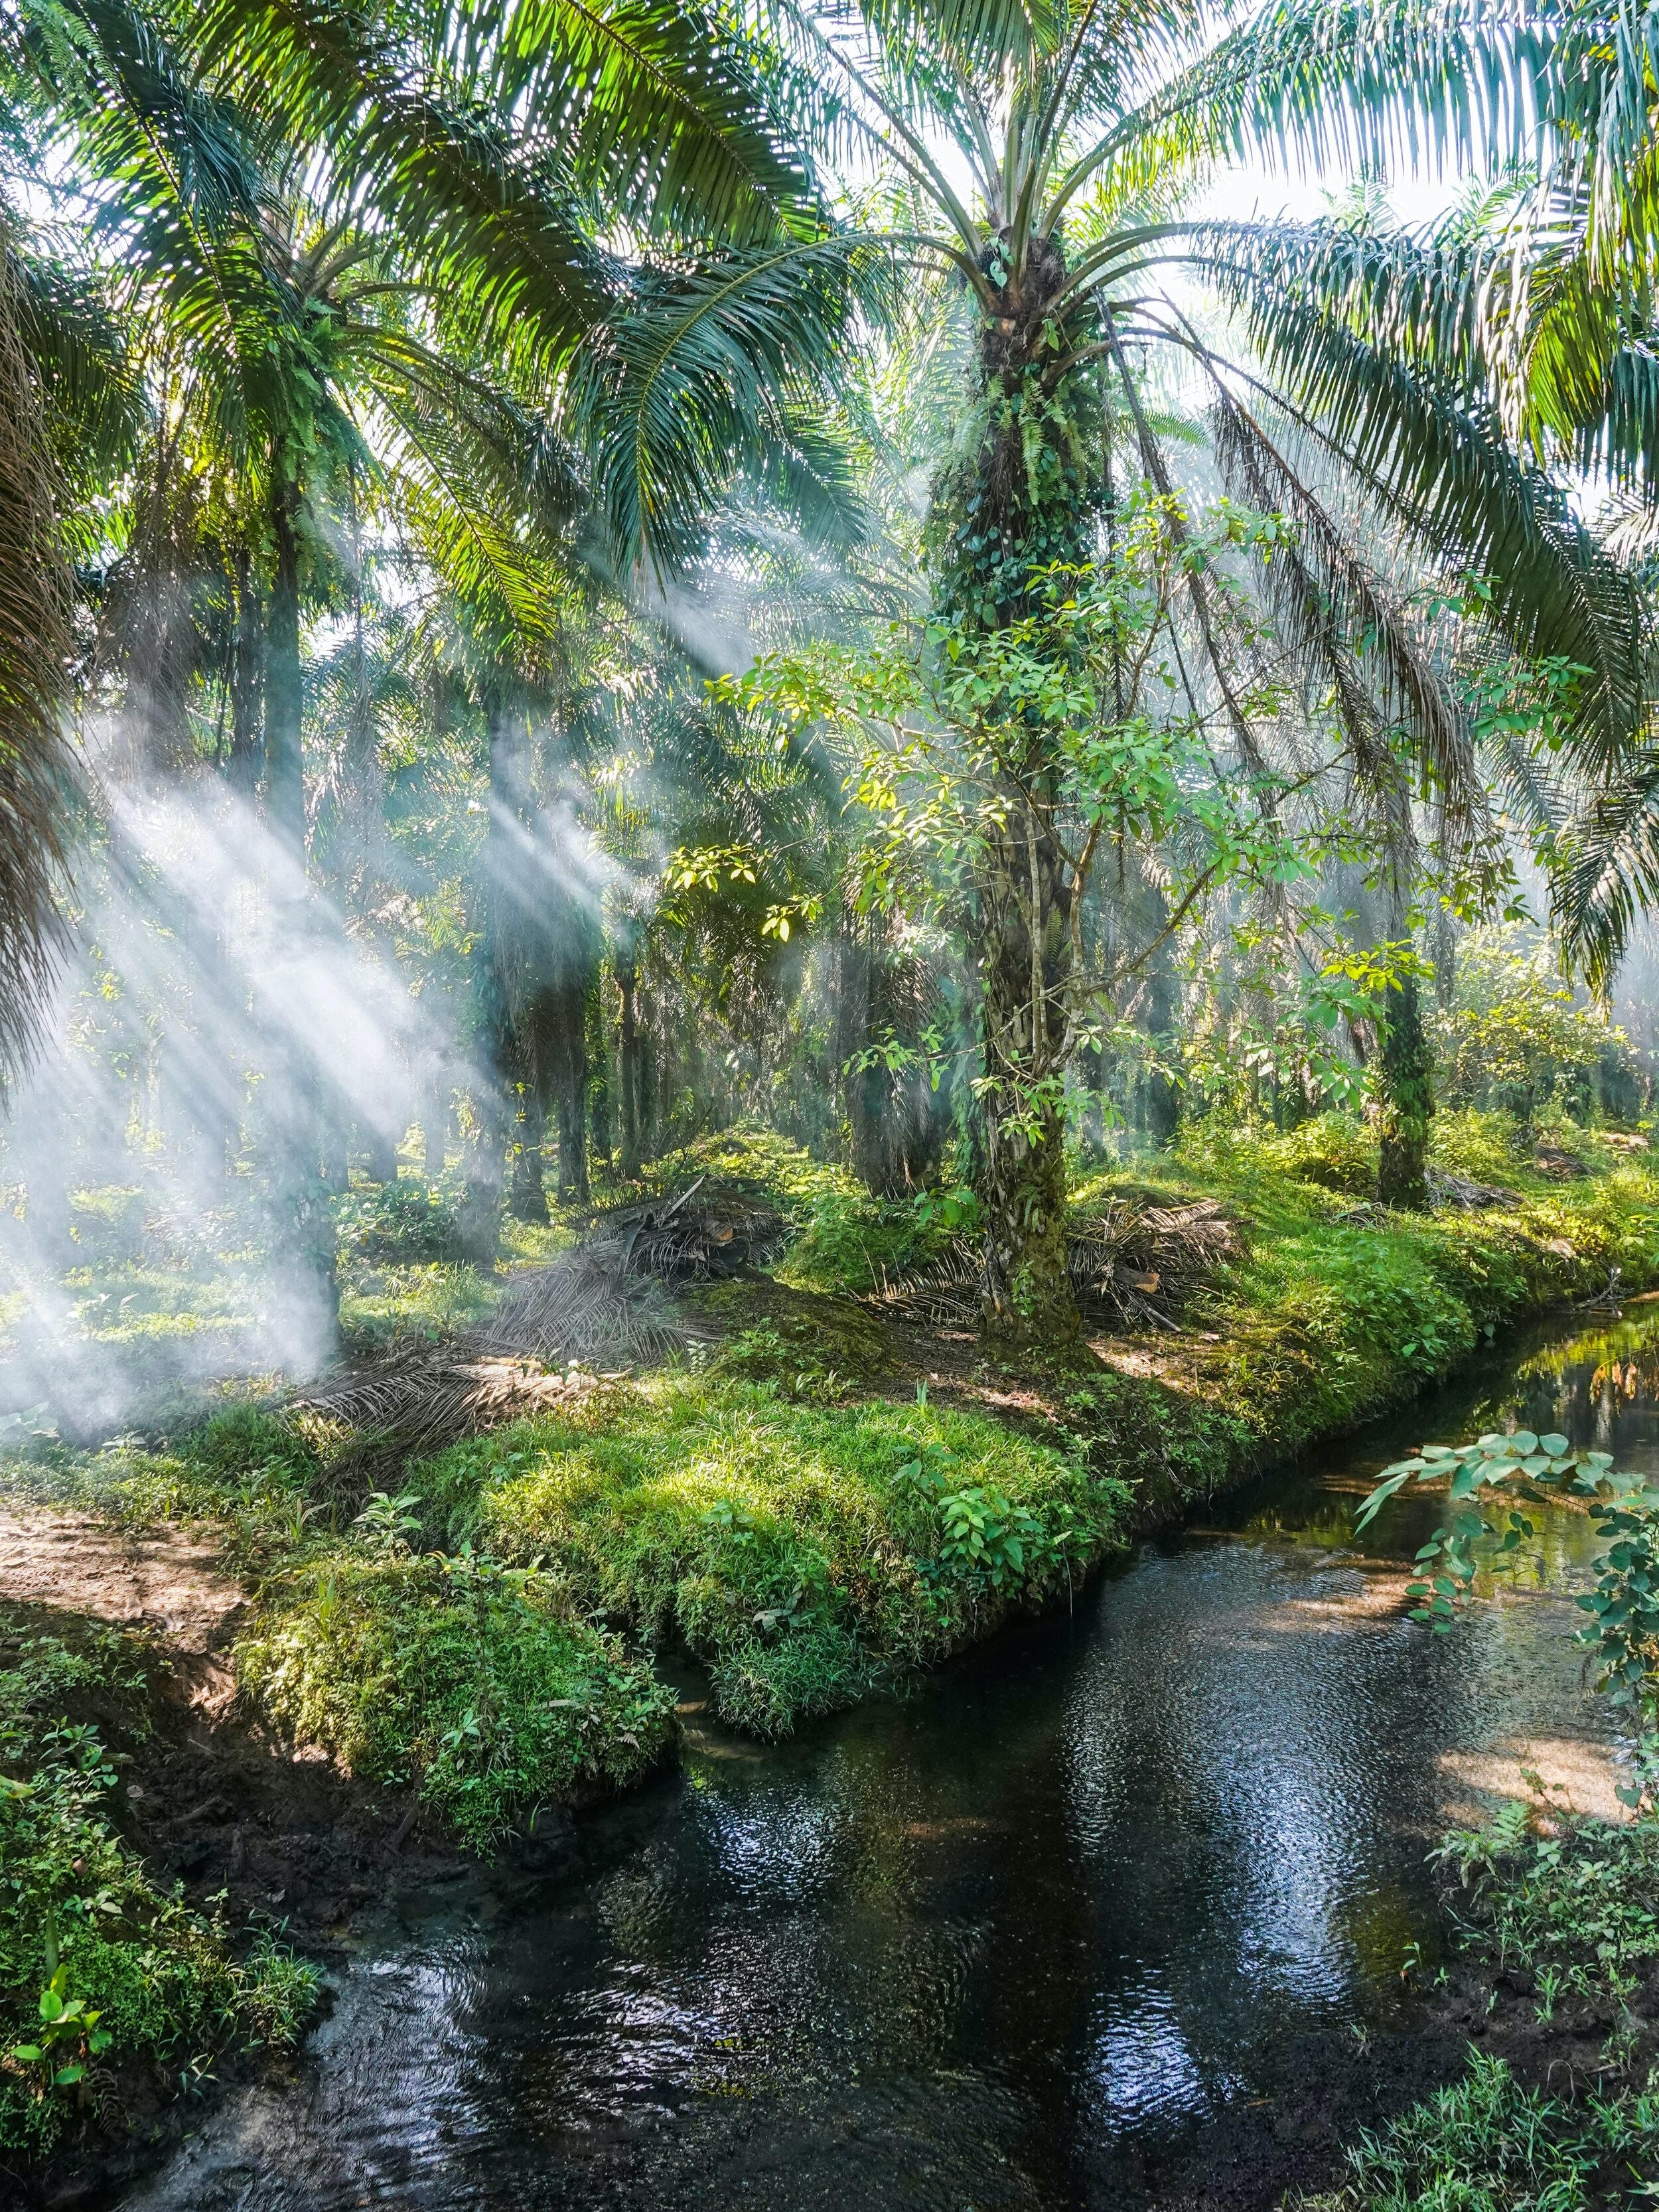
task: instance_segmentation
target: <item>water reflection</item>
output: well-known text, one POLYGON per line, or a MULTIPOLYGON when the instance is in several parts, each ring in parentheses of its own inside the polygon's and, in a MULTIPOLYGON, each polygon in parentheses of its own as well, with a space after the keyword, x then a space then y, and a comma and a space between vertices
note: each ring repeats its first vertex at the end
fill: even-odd
POLYGON ((1382 1463, 1424 1435, 1444 1438, 1516 1418, 1659 1467, 1659 1317, 1590 1332, 1491 1371, 1415 1416, 1265 1487, 1214 1526, 1145 1553, 1064 1618, 1017 1632, 902 1703, 867 1708, 764 1754, 703 1729, 679 1775, 582 1825, 548 1875, 478 1876, 457 1894, 404 1900, 286 2092, 251 2094, 217 2117, 131 2211, 332 2212, 348 2206, 562 2208, 830 2205, 1008 2212, 1155 2203, 1160 2168, 1207 2120, 1273 2100, 1305 2061, 1309 2042, 1399 2019, 1401 1958, 1438 1940, 1422 1855, 1433 1836, 1528 1764, 1587 1794, 1606 1787, 1602 1720, 1585 1696, 1562 1592, 1583 1577, 1594 1536, 1582 1514, 1547 1517, 1548 1573, 1482 1606, 1440 1640, 1401 1619, 1405 1565, 1439 1510, 1419 1496, 1352 1552, 1351 1510, 1382 1463))

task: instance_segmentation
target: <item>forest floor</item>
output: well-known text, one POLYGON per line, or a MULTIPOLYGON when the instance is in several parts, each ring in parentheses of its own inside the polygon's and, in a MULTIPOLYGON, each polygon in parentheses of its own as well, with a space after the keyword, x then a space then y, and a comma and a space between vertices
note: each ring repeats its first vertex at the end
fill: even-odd
MULTIPOLYGON (((283 2050, 300 2030, 313 1985, 302 1960, 330 1966, 360 1911, 410 1874, 459 1873, 465 1847, 533 1851, 574 1807, 635 1779, 672 1749, 675 1700, 653 1656, 695 1657, 725 1718, 770 1735, 945 1657, 1016 1613, 1049 1604, 1146 1527, 1186 1514, 1267 1462, 1410 1399, 1507 1326, 1563 1304, 1639 1292, 1659 1279, 1659 1180, 1629 1142, 1571 1136, 1532 1156, 1485 1116, 1442 1129, 1442 1170, 1508 1195, 1411 1218, 1376 1208, 1364 1133, 1332 1118, 1285 1138, 1224 1141, 1080 1182, 1079 1225, 1115 1206, 1218 1203, 1237 1233, 1226 1261, 1182 1290, 1175 1326, 1101 1333, 1056 1361, 990 1359, 969 1328, 924 1319, 883 1292, 939 1255, 943 1233, 764 1134, 712 1139, 657 1171, 665 1189, 709 1172, 769 1193, 793 1231, 781 1261, 690 1297, 696 1352, 406 1465, 376 1462, 336 1426, 284 1419, 282 1390, 258 1376, 182 1392, 165 1358, 157 1399, 90 1446, 29 1435, 0 1468, 0 2156, 43 2202, 104 2191, 159 2124, 167 2095, 283 2050), (68 2014, 33 2061, 37 1994, 60 1966, 59 2001, 99 2007, 101 2032, 68 2014)), ((349 1267, 344 1310, 359 1360, 398 1355, 487 1311, 496 1289, 464 1268, 374 1261, 349 1267)), ((203 1289, 130 1255, 88 1262, 89 1343, 137 1336, 164 1337, 167 1312, 185 1313, 199 1363, 203 1289)), ((523 1264, 569 1243, 568 1222, 520 1237, 523 1264)))

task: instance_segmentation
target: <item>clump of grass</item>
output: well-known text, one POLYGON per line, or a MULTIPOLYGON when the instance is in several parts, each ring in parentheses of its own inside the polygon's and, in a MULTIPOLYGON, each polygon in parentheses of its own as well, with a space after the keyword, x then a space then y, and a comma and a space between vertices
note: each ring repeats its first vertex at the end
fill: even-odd
POLYGON ((503 1557, 545 1558, 583 1604, 623 1621, 644 1642, 682 1641, 708 1665, 721 1711, 757 1734, 780 1734, 804 1715, 839 1707, 905 1668, 937 1660, 1015 1607, 1038 1604, 1062 1592, 1122 1539, 1127 1488, 978 1415, 881 1403, 834 1409, 791 1403, 769 1388, 723 1377, 667 1374, 593 1405, 579 1418, 525 1424, 454 1448, 413 1475, 448 1541, 471 1537, 503 1557))
POLYGON ((1349 2178, 1333 2192, 1297 2199, 1301 2212, 1589 2212, 1590 2207, 1620 2201, 1631 2174, 1652 2173, 1659 2154, 1659 2084, 1581 2101, 1555 2099, 1524 2087, 1503 2058, 1471 2049, 1468 2074, 1375 2134, 1366 2133, 1348 2154, 1349 2178))
POLYGON ((118 2106, 118 2081, 122 2069, 204 2064, 228 2044, 288 2046, 296 2039, 315 1996, 316 1972, 264 1936, 239 1962, 222 1921, 188 1909, 177 1889, 157 1887, 110 1822, 116 1771, 100 1727, 70 1717, 91 1700, 118 1707, 142 1730, 149 1683, 141 1653, 117 1632, 87 1624, 73 1639, 39 1631, 23 1608, 8 1608, 0 1619, 0 2151, 32 2157, 44 2154, 88 2113, 118 2106))
POLYGON ((1659 1956, 1659 1823, 1650 1820, 1614 1825, 1589 1819, 1559 1819, 1550 1834, 1534 1832, 1520 1802, 1488 1827, 1448 1835, 1434 1854, 1439 1864, 1455 1874, 1468 1898, 1466 1934, 1473 1949, 1511 1972, 1528 1974, 1552 2007, 1561 1993, 1576 1994, 1597 2010, 1615 2014, 1624 2009, 1648 1963, 1659 1956))
POLYGON ((468 1843, 486 1849, 538 1803, 634 1780, 663 1750, 672 1732, 673 1698, 617 1641, 577 1612, 556 1577, 469 1554, 416 1556, 354 1546, 328 1553, 296 1572, 258 1630, 237 1646, 241 1685, 297 1740, 321 1744, 352 1771, 393 1785, 409 1785, 468 1843))

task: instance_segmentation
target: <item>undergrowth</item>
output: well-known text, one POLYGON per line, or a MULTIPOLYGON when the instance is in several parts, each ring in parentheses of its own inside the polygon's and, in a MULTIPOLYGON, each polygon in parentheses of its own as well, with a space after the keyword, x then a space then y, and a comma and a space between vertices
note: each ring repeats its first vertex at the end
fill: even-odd
POLYGON ((43 1632, 21 1607, 0 1610, 0 2150, 32 2157, 45 2154, 84 2117, 117 2118, 135 2069, 173 2081, 198 2079, 228 2044, 288 2046, 295 2041, 315 1997, 315 1972, 264 1936, 239 1960, 223 1922, 186 1907, 176 1887, 161 1887, 117 1832, 110 1817, 117 1779, 113 1750, 97 1723, 74 1716, 93 1703, 115 1705, 142 1730, 149 1686, 143 1655, 118 1632, 87 1623, 70 1637, 43 1632))
POLYGON ((1652 1961, 1659 1958, 1659 1821, 1612 1824, 1588 1819, 1562 1819, 1548 1834, 1534 1832, 1519 1802, 1487 1827, 1448 1835, 1434 1856, 1456 1876, 1463 1896, 1463 1938, 1469 1951, 1512 1977, 1528 1978, 1542 2019, 1575 1999, 1589 2016, 1613 2023, 1608 2056, 1613 2060, 1638 2032, 1632 2004, 1652 1961))
MULTIPOLYGON (((1375 1136, 1357 1121, 1328 1115, 1285 1138, 1197 1129, 1173 1157, 1079 1180, 1073 1214, 1081 1224, 1117 1193, 1144 1193, 1161 1203, 1218 1198, 1239 1229, 1243 1252, 1188 1308, 1176 1388, 1231 1414, 1249 1439, 1229 1470, 1278 1455, 1389 1408, 1444 1379, 1474 1350, 1519 1320, 1607 1291, 1637 1291, 1659 1280, 1659 1181, 1642 1159, 1620 1157, 1577 1133, 1596 1171, 1563 1183, 1511 1164, 1503 1182, 1516 1193, 1513 1206, 1412 1214, 1382 1208, 1354 1192, 1374 1182, 1375 1136)), ((1486 1166, 1508 1126, 1504 1115, 1462 1114, 1449 1135, 1486 1166)))
MULTIPOLYGON (((1366 2132, 1348 2154, 1349 2177, 1335 2191, 1297 2200, 1301 2212, 1591 2212, 1591 2208, 1632 2201, 1630 2180, 1644 2184, 1659 2167, 1659 2080, 1583 2100, 1553 2097, 1524 2087, 1502 2057, 1471 2049, 1468 2074, 1375 2134, 1366 2132)), ((1652 2191, 1644 2185, 1634 2194, 1645 2199, 1652 2191)))
POLYGON ((665 1748, 672 1724, 673 1698, 618 1642, 575 1610, 556 1577, 470 1554, 416 1556, 359 1545, 331 1551, 292 1572, 258 1630, 237 1648, 240 1680, 274 1719, 303 1741, 323 1745, 351 1770, 392 1785, 410 1785, 466 1842, 485 1848, 539 1803, 634 1780, 665 1748))
POLYGON ((793 1402, 766 1384, 672 1373, 591 1400, 580 1417, 520 1425, 455 1448, 409 1474, 436 1541, 475 1540, 503 1557, 545 1559, 580 1602, 617 1619, 647 1644, 681 1641, 708 1666, 720 1709, 735 1723, 766 1735, 845 1703, 902 1669, 939 1659, 1010 1610, 1061 1595, 1122 1539, 1129 1499, 1124 1486, 978 1414, 880 1402, 840 1409, 793 1402))
POLYGON ((1459 1947, 1495 1999, 1498 1978, 1531 2010, 1533 2028, 1602 2046, 1588 2075, 1544 2051, 1548 2089, 1529 2087, 1503 2057, 1471 2046, 1465 2075, 1349 2149, 1346 2180, 1333 2191, 1297 2200, 1299 2212, 1589 2212, 1652 2198, 1659 2179, 1659 2074, 1644 1984, 1659 1948, 1659 1823, 1613 1824, 1558 1814, 1540 1833, 1532 1808, 1516 1800, 1482 1827, 1449 1834, 1432 1856, 1455 1883, 1459 1947))

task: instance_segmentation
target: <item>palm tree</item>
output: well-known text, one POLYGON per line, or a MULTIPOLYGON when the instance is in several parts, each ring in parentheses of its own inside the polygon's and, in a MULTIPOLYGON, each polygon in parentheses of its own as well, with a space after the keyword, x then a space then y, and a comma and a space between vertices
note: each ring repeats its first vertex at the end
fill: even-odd
MULTIPOLYGON (((788 164, 748 41, 670 6, 539 10, 458 49, 447 15, 343 8, 328 0, 194 9, 143 0, 21 0, 0 32, 0 97, 40 145, 53 144, 119 244, 118 308, 152 395, 162 394, 143 476, 169 516, 183 477, 231 486, 221 506, 243 533, 232 547, 234 764, 246 782, 261 757, 268 820, 287 853, 284 934, 301 950, 308 927, 301 641, 305 596, 331 583, 331 549, 367 499, 471 614, 534 656, 547 641, 550 592, 569 558, 544 406, 594 320, 614 304, 622 270, 594 237, 623 221, 641 237, 775 235, 815 206, 811 180, 788 164)), ((298 1258, 332 1291, 319 1087, 299 1069, 283 1146, 298 1258)), ((131 605, 176 611, 177 532, 136 537, 170 573, 130 574, 131 605)), ((64 316, 41 320, 36 368, 63 368, 73 332, 64 316)), ((171 625, 159 666, 187 669, 198 659, 186 613, 171 625)), ((179 700, 158 695, 161 717, 181 718, 179 700)))
MULTIPOLYGON (((1642 608, 1630 580, 1577 523, 1553 479, 1513 451, 1484 394, 1410 357, 1403 318, 1373 313, 1365 288, 1340 280, 1370 249, 1340 227, 1183 221, 1177 198, 1203 165, 1241 149, 1377 155, 1425 137, 1461 159, 1509 150, 1529 55, 1478 12, 1324 4, 1265 9, 1214 43, 1199 11, 1078 0, 1039 11, 1011 0, 815 11, 774 0, 766 16, 775 39, 828 88, 814 157, 846 156, 848 219, 642 283, 632 313, 596 350, 586 404, 617 530, 642 549, 666 548, 733 447, 781 438, 879 322, 954 318, 967 360, 953 461, 937 477, 927 538, 933 610, 967 633, 1000 631, 1030 611, 1053 563, 1086 564, 1135 480, 1173 490, 1146 365, 1157 356, 1186 364, 1208 388, 1218 456, 1231 484, 1292 520, 1295 542, 1265 573, 1281 622, 1356 755, 1374 761, 1379 787, 1427 777, 1465 809, 1476 804, 1467 730, 1446 681, 1355 521, 1367 512, 1434 571, 1489 579, 1486 630, 1511 653, 1569 659, 1589 671, 1571 707, 1575 734, 1616 749, 1639 712, 1642 608), (1208 283, 1245 326, 1256 357, 1224 353, 1158 282, 1172 264, 1208 283)), ((999 767, 1006 831, 987 842, 973 926, 983 1007, 987 1323, 999 1333, 1049 1341, 1076 1326, 1059 1229, 1066 1200, 1060 1111, 1053 1094, 1033 1109, 1037 1073, 1060 1065, 1067 1029, 1069 863, 1057 813, 1056 765, 1036 732, 1013 732, 999 767)), ((1183 623, 1242 763, 1255 752, 1204 569, 1193 563, 1182 576, 1183 623)), ((1413 1083, 1419 1054, 1407 1048, 1387 1062, 1413 1083)))

